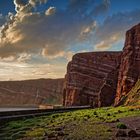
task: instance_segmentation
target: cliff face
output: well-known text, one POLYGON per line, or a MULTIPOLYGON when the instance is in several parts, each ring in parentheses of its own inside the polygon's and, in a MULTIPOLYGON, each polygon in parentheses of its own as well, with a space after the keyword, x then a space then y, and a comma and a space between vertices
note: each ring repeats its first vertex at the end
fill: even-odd
POLYGON ((38 79, 36 80, 15 81, 1 81, 0 84, 0 106, 17 106, 30 105, 49 104, 62 104, 62 92, 64 79, 38 79))
POLYGON ((130 91, 140 76, 140 24, 138 24, 128 31, 127 31, 126 35, 126 39, 123 51, 121 52, 99 52, 81 53, 74 55, 74 56, 71 62, 69 62, 67 69, 67 73, 65 79, 65 87, 63 91, 63 103, 65 106, 78 105, 91 105, 96 107, 97 106, 108 106, 115 103, 115 105, 118 105, 125 94, 126 96, 129 91, 130 91))
POLYGON ((118 79, 117 92, 115 101, 115 105, 119 104, 119 103, 124 96, 128 93, 137 81, 140 76, 140 24, 138 24, 126 32, 126 38, 125 43, 122 54, 121 62, 119 72, 118 79))
POLYGON ((67 106, 76 105, 84 105, 101 106, 108 105, 108 106, 112 104, 114 100, 116 87, 117 83, 115 82, 117 81, 118 69, 120 62, 120 57, 121 53, 119 52, 94 52, 90 53, 81 53, 74 55, 72 61, 68 64, 66 77, 65 80, 65 87, 63 92, 64 98, 63 104, 67 106))

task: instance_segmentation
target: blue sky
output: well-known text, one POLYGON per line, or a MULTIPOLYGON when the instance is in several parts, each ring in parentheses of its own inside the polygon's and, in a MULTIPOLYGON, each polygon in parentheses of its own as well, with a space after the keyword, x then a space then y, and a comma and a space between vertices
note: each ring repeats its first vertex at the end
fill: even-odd
POLYGON ((140 23, 140 0, 12 0, 1 0, 0 3, 0 74, 1 80, 22 80, 26 79, 47 78, 59 78, 64 77, 66 72, 66 68, 67 64, 75 53, 93 51, 118 51, 122 50, 125 38, 125 32, 129 29, 136 24, 140 23), (17 75, 15 78, 15 74, 17 75))

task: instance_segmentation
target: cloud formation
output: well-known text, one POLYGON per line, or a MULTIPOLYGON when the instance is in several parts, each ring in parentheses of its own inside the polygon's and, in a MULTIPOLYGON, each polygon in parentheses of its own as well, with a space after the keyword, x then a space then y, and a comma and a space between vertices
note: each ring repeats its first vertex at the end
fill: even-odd
MULTIPOLYGON (((11 56, 16 56, 16 54, 20 54, 24 53, 31 54, 42 54, 49 58, 51 58, 62 55, 62 52, 67 50, 71 43, 78 42, 79 37, 81 34, 84 38, 88 36, 95 27, 96 23, 92 13, 95 11, 96 15, 103 11, 107 8, 109 4, 107 0, 105 0, 99 4, 94 6, 94 2, 90 0, 71 0, 65 10, 58 10, 54 7, 49 7, 46 11, 42 12, 36 11, 35 8, 38 4, 46 3, 46 0, 28 0, 30 1, 22 0, 14 0, 16 13, 14 16, 11 12, 8 17, 8 21, 3 25, 1 29, 0 50, 0 57, 3 58, 11 56), (93 6, 89 12, 88 5, 93 5, 93 6)), ((65 58, 66 53, 63 53, 65 58)))
POLYGON ((54 7, 48 7, 50 8, 46 10, 45 15, 47 16, 52 15, 56 13, 56 8, 54 7))
POLYGON ((99 26, 95 33, 96 34, 95 38, 96 37, 94 41, 95 45, 95 49, 98 50, 106 50, 112 47, 114 43, 116 43, 125 37, 125 32, 129 29, 136 24, 140 22, 140 9, 139 9, 128 12, 122 12, 114 14, 111 16, 107 17, 101 26, 99 26))
MULTIPOLYGON (((97 22, 100 18, 109 8, 111 4, 109 0, 104 0, 96 2, 93 0, 69 0, 66 7, 63 9, 55 7, 52 4, 50 7, 46 5, 43 7, 48 7, 47 9, 39 10, 48 0, 13 0, 15 7, 16 14, 9 12, 7 16, 0 15, 0 76, 12 79, 12 76, 17 72, 19 76, 18 79, 24 79, 45 77, 54 78, 59 77, 63 77, 64 73, 65 73, 67 61, 70 61, 73 54, 80 51, 89 49, 89 47, 85 45, 90 43, 90 46, 94 46, 94 50, 99 51, 107 50, 113 46, 116 43, 123 39, 126 31, 128 29, 140 21, 140 9, 135 10, 127 12, 122 12, 111 15, 106 18, 101 22, 97 22), (79 44, 81 44, 85 47, 78 48, 79 44)), ((91 47, 90 51, 93 49, 91 47)))
POLYGON ((11 63, 4 61, 6 62, 2 61, 0 63, 0 75, 1 79, 0 79, 1 81, 8 80, 15 80, 19 79, 17 80, 33 79, 42 78, 40 77, 47 78, 60 78, 64 76, 63 74, 65 73, 65 68, 66 66, 62 64, 54 64, 56 65, 52 64, 45 64, 35 65, 29 64, 22 62, 18 63, 20 62, 9 62, 11 63))

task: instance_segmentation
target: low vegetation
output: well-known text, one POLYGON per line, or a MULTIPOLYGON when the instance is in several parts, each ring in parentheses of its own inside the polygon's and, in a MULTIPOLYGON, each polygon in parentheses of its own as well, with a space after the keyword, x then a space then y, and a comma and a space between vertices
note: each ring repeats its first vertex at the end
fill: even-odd
POLYGON ((109 107, 105 107, 107 108, 88 109, 69 112, 63 113, 58 113, 45 116, 37 117, 29 119, 25 119, 17 121, 12 121, 6 124, 0 128, 0 138, 3 140, 12 140, 10 139, 17 140, 15 139, 24 140, 33 140, 31 139, 38 140, 42 140, 46 138, 53 139, 53 138, 70 140, 73 139, 78 140, 82 139, 86 140, 95 139, 105 140, 110 138, 114 135, 112 131, 112 129, 109 124, 112 123, 116 123, 116 129, 119 128, 125 127, 125 124, 123 124, 118 120, 121 118, 133 116, 140 116, 140 112, 139 108, 131 107, 115 107, 117 108, 109 107))
POLYGON ((127 126, 123 123, 119 122, 117 125, 117 128, 122 129, 127 129, 127 126))
POLYGON ((127 95, 128 96, 123 96, 122 95, 121 104, 128 105, 132 105, 130 106, 135 105, 140 105, 140 79, 139 79, 134 86, 127 95))

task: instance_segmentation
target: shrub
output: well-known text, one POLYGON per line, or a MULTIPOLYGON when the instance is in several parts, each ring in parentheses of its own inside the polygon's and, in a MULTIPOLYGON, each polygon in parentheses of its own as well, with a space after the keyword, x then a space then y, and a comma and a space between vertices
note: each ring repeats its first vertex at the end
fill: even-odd
POLYGON ((123 123, 119 122, 117 125, 117 128, 122 129, 127 129, 127 126, 123 123))
POLYGON ((97 115, 97 112, 95 110, 94 115, 97 115))
POLYGON ((111 116, 109 112, 107 115, 107 116, 111 116))

